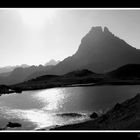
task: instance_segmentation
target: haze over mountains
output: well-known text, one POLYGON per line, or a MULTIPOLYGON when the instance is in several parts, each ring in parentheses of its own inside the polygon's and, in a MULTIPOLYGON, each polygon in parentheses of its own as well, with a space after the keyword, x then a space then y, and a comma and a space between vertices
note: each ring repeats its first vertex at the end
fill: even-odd
POLYGON ((62 61, 57 64, 57 62, 56 63, 52 61, 53 62, 49 62, 53 64, 55 63, 57 65, 53 65, 49 66, 46 64, 47 66, 43 66, 41 65, 37 67, 33 66, 26 68, 17 68, 13 71, 10 74, 10 75, 4 78, 0 77, 0 84, 13 84, 17 83, 44 75, 50 74, 59 75, 65 74, 72 71, 76 70, 87 69, 92 71, 96 73, 105 73, 111 71, 120 67, 127 64, 140 64, 140 50, 137 49, 128 44, 123 40, 117 37, 109 31, 110 30, 106 27, 103 28, 99 26, 96 27, 92 27, 90 31, 82 38, 81 43, 78 49, 74 55, 68 57, 62 61))
POLYGON ((6 85, 17 83, 22 82, 28 78, 26 77, 28 77, 33 73, 40 72, 40 71, 42 72, 49 69, 53 66, 57 64, 58 62, 59 64, 59 61, 51 60, 44 65, 34 66, 35 65, 30 66, 25 64, 13 66, 1 67, 0 70, 1 74, 0 72, 0 84, 8 84, 6 85), (4 71, 5 69, 5 73, 4 71))
POLYGON ((53 59, 52 58, 49 62, 45 63, 45 66, 53 65, 57 65, 60 61, 59 60, 57 61, 53 59))
POLYGON ((30 66, 26 64, 21 64, 23 65, 10 66, 0 67, 0 74, 3 73, 5 73, 13 71, 15 68, 20 67, 25 68, 30 66))
MULTIPOLYGON (((26 68, 31 67, 31 65, 23 64, 22 65, 10 66, 0 67, 0 74, 1 76, 5 76, 9 74, 8 73, 12 72, 14 69, 21 67, 22 68, 26 68), (8 74, 6 74, 6 73, 7 73, 8 74)), ((45 66, 49 66, 52 65, 50 66, 58 64, 60 61, 59 60, 57 61, 53 59, 51 59, 51 60, 44 64, 44 67, 45 66)), ((39 65, 42 66, 43 66, 43 65, 39 65)))

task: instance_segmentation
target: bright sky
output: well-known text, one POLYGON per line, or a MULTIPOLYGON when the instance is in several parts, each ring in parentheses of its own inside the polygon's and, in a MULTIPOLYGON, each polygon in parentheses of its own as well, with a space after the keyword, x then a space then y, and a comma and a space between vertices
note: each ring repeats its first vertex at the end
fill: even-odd
POLYGON ((92 26, 107 26, 110 30, 112 32, 133 46, 140 49, 140 40, 139 42, 140 34, 140 10, 118 10, 112 9, 108 10, 102 9, 63 9, 57 8, 59 9, 51 8, 18 8, 14 9, 10 8, 11 9, 0 9, 0 66, 15 65, 25 64, 34 65, 44 64, 51 59, 62 60, 67 57, 75 53, 79 46, 82 38, 89 31, 92 26))

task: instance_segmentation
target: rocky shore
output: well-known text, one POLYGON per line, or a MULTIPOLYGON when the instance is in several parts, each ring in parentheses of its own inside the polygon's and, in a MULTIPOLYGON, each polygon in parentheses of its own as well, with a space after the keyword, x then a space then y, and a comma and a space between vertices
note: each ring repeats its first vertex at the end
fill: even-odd
POLYGON ((111 109, 101 116, 99 117, 98 118, 96 114, 94 114, 95 118, 85 122, 74 124, 67 125, 63 126, 59 126, 51 129, 49 130, 140 130, 140 94, 137 94, 136 96, 123 102, 124 103, 116 103, 116 105, 111 109))

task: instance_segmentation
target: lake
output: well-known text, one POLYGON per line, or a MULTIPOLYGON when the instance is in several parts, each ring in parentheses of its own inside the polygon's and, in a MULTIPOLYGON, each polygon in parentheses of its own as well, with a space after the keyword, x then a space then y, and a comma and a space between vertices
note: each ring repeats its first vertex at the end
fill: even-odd
POLYGON ((16 93, 4 95, 0 96, 0 128, 5 127, 9 121, 12 122, 17 122, 22 124, 22 128, 11 128, 11 130, 31 130, 54 126, 57 125, 61 125, 78 122, 89 119, 89 114, 95 111, 99 113, 104 112, 113 106, 118 102, 122 102, 125 100, 134 96, 140 92, 140 85, 130 85, 126 86, 96 86, 78 87, 56 88, 42 90, 30 91, 25 91, 20 94, 16 94, 16 93), (57 114, 63 114, 64 113, 79 113, 84 114, 79 117, 67 116, 62 116, 57 114))

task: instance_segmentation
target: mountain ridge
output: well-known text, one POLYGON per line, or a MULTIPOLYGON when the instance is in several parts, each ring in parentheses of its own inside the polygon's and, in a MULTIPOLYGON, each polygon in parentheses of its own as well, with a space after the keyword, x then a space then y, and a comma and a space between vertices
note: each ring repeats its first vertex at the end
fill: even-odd
MULTIPOLYGON (((109 30, 107 27, 102 28, 101 26, 96 26, 98 27, 92 27, 89 31, 81 40, 81 42, 78 49, 73 55, 66 58, 62 61, 61 61, 57 64, 55 66, 47 67, 30 72, 22 79, 22 78, 20 80, 20 75, 22 75, 24 72, 19 75, 19 77, 20 81, 16 80, 11 80, 11 75, 8 76, 7 80, 8 80, 12 81, 10 82, 7 81, 10 85, 11 84, 16 81, 16 83, 23 82, 24 80, 28 80, 39 76, 52 74, 50 75, 62 75, 67 73, 73 71, 80 69, 87 69, 94 72, 98 74, 102 74, 113 70, 127 64, 140 64, 140 50, 133 47, 127 43, 123 40, 117 37, 111 32, 109 30)), ((0 84, 6 84, 6 81, 6 79, 4 83, 3 80, 0 76, 0 84)), ((17 77, 16 75, 13 77, 17 77)))
MULTIPOLYGON (((68 72, 72 71, 76 69, 88 69, 95 72, 96 73, 104 73, 110 71, 126 64, 133 63, 140 63, 140 50, 137 49, 131 46, 121 39, 112 34, 106 26, 103 31, 101 26, 97 26, 99 27, 92 27, 91 29, 82 39, 78 49, 75 54, 66 58, 57 65, 56 66, 52 71, 51 69, 51 74, 53 73, 60 74, 64 74, 68 72)), ((46 73, 50 73, 48 70, 46 73)))

